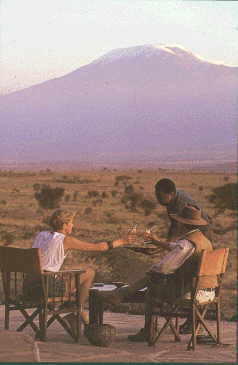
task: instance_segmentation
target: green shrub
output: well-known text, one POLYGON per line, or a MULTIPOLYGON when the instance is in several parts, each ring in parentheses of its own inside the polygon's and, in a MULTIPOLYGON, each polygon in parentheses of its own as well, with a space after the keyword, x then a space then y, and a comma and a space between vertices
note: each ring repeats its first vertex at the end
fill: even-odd
POLYGON ((66 203, 69 202, 71 197, 70 194, 66 194, 68 195, 65 195, 64 200, 66 203))
POLYGON ((25 231, 24 233, 23 231, 22 238, 22 239, 26 239, 24 240, 30 239, 35 236, 35 232, 33 231, 25 231))
POLYGON ((124 175, 119 175, 121 176, 116 176, 115 179, 115 183, 114 185, 116 186, 120 183, 127 184, 128 180, 132 179, 132 177, 124 175))
POLYGON ((140 203, 140 206, 144 211, 145 216, 147 216, 151 214, 152 212, 156 207, 156 203, 153 201, 146 199, 144 200, 140 203))
POLYGON ((75 191, 73 194, 73 201, 77 201, 78 195, 79 195, 79 191, 75 191))
POLYGON ((33 187, 34 191, 39 191, 41 187, 41 184, 37 183, 33 184, 33 187))
POLYGON ((83 214, 86 215, 88 215, 92 213, 93 211, 94 210, 90 207, 86 207, 83 214))
POLYGON ((139 193, 135 193, 130 194, 125 193, 121 200, 122 204, 124 204, 125 208, 131 211, 136 211, 140 204, 143 199, 143 195, 139 193))
POLYGON ((207 196, 209 202, 213 204, 215 208, 222 210, 229 209, 235 211, 237 211, 237 200, 238 196, 237 192, 238 192, 237 186, 238 188, 238 183, 231 183, 221 186, 217 187, 212 190, 213 192, 211 195, 207 196))
POLYGON ((128 185, 126 185, 124 191, 126 194, 133 194, 134 192, 134 188, 132 184, 128 185))
POLYGON ((16 239, 16 237, 14 233, 5 231, 1 231, 3 232, 0 232, 0 236, 2 241, 4 241, 4 243, 9 244, 13 243, 16 239))
POLYGON ((37 191, 34 195, 34 196, 38 203, 41 208, 46 209, 54 209, 59 207, 61 199, 63 198, 65 189, 57 187, 55 188, 50 187, 50 185, 42 185, 39 191, 37 191))
POLYGON ((90 198, 94 197, 98 197, 100 195, 98 191, 88 191, 88 197, 90 198))

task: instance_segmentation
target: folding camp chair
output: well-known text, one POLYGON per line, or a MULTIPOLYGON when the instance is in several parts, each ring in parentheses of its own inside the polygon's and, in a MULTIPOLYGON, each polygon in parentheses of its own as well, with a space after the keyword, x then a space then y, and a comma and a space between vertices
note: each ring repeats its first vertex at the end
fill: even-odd
POLYGON ((191 290, 191 299, 180 299, 172 303, 157 303, 152 296, 148 295, 149 299, 146 305, 146 317, 148 329, 148 345, 151 346, 156 343, 166 328, 170 327, 170 328, 174 334, 175 341, 180 341, 181 337, 178 331, 178 318, 190 315, 192 319, 192 334, 189 340, 187 347, 188 350, 192 349, 195 350, 200 327, 203 327, 211 341, 216 344, 221 344, 220 323, 221 318, 220 301, 220 292, 223 276, 225 272, 227 264, 229 249, 227 248, 221 248, 211 251, 203 250, 198 266, 198 270, 195 278, 195 282, 191 290), (201 288, 201 277, 217 276, 218 282, 218 286, 204 289, 214 290, 215 295, 213 300, 200 302, 198 298, 198 293, 201 288), (216 321, 216 334, 214 334, 207 322, 205 316, 209 311, 214 313, 216 321), (158 330, 158 317, 165 317, 165 324, 158 330), (172 321, 175 317, 175 323, 172 321))
POLYGON ((79 303, 79 295, 80 275, 85 271, 79 270, 68 270, 55 273, 51 272, 44 272, 41 268, 39 248, 25 249, 0 246, 0 269, 2 273, 2 280, 5 299, 4 301, 5 311, 4 325, 5 329, 9 329, 10 323, 10 312, 14 310, 20 311, 24 318, 24 322, 16 329, 21 332, 26 326, 30 325, 36 335, 36 339, 46 340, 46 335, 47 329, 54 321, 58 321, 75 342, 78 342, 81 330, 81 326, 80 313, 82 309, 79 303), (66 320, 60 316, 68 313, 74 313, 76 316, 76 331, 72 331, 66 320), (35 286, 35 292, 30 294, 29 288, 33 282, 35 286), (63 288, 59 289, 56 284, 60 282, 64 283, 63 288), (76 289, 74 293, 72 293, 73 284, 76 289), (38 325, 33 321, 38 317, 38 325))

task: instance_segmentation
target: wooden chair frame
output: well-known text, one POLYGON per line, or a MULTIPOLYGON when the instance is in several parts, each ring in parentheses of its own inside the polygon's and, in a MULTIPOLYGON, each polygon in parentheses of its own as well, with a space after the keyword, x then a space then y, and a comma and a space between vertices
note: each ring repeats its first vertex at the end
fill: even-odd
POLYGON ((81 332, 81 325, 80 314, 82 308, 79 302, 80 276, 84 271, 82 270, 70 270, 60 271, 56 273, 50 272, 44 272, 41 268, 40 253, 38 248, 26 249, 8 247, 0 246, 0 267, 2 275, 3 290, 5 297, 4 307, 5 305, 4 328, 9 330, 10 324, 10 311, 17 310, 24 316, 24 321, 16 330, 21 331, 29 325, 35 333, 37 339, 45 341, 47 337, 47 329, 54 321, 58 321, 75 342, 78 342, 81 332), (37 295, 31 298, 24 293, 24 286, 28 275, 38 282, 37 291, 37 295), (66 287, 65 292, 57 296, 56 292, 57 288, 51 286, 51 293, 49 293, 49 282, 50 278, 55 278, 56 275, 65 282, 66 287), (76 317, 76 333, 73 333, 67 322, 60 315, 68 313, 75 313, 76 317), (75 294, 71 292, 73 281, 75 284, 75 294), (38 325, 33 321, 38 318, 38 325))
POLYGON ((178 321, 179 317, 183 317, 190 313, 192 318, 192 333, 187 346, 187 350, 195 350, 197 342, 197 337, 201 326, 202 326, 216 345, 221 344, 220 321, 221 321, 220 298, 220 290, 224 273, 226 269, 229 250, 228 248, 221 248, 211 251, 203 250, 198 266, 198 270, 195 279, 195 283, 191 290, 191 300, 185 300, 181 299, 174 303, 171 304, 167 303, 157 305, 152 296, 148 295, 148 299, 146 305, 146 318, 148 329, 148 345, 151 346, 156 343, 166 328, 170 327, 174 335, 176 341, 181 341, 181 337, 178 331, 178 321), (218 280, 218 285, 211 289, 215 289, 215 296, 214 300, 210 302, 199 303, 196 298, 198 291, 201 287, 200 282, 202 277, 207 276, 213 276, 216 275, 218 280), (215 312, 216 322, 216 334, 214 334, 206 322, 205 315, 209 310, 215 312), (158 329, 158 316, 165 318, 165 322, 159 331, 158 329), (172 322, 175 317, 175 324, 172 322))

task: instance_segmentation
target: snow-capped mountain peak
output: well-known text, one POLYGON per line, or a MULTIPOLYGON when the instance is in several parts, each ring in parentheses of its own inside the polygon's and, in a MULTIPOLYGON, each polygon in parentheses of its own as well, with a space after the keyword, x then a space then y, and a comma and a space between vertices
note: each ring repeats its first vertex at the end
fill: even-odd
POLYGON ((140 57, 147 58, 158 56, 161 58, 166 58, 172 56, 182 58, 189 58, 195 61, 202 61, 198 57, 193 54, 182 47, 177 45, 175 46, 170 46, 150 44, 145 44, 147 45, 143 45, 125 48, 120 48, 112 50, 92 62, 92 64, 107 64, 116 61, 124 59, 124 60, 128 60, 140 57))

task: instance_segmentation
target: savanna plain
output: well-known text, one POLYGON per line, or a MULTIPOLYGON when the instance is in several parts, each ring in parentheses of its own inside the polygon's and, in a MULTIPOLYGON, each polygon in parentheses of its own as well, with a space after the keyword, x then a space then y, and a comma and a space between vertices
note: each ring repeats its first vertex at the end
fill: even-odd
MULTIPOLYGON (((143 231, 148 224, 156 224, 157 233, 162 239, 166 238, 169 223, 165 207, 158 206, 154 194, 154 185, 159 179, 167 177, 175 181, 177 187, 186 191, 196 200, 213 219, 212 234, 214 247, 229 247, 230 251, 227 272, 225 276, 222 291, 222 317, 228 321, 237 320, 236 309, 237 278, 236 219, 237 209, 235 201, 236 197, 235 192, 237 188, 237 177, 235 173, 230 171, 212 171, 161 169, 111 169, 106 167, 96 170, 89 170, 55 171, 48 169, 37 171, 22 171, 0 170, 0 245, 9 245, 15 247, 30 248, 36 234, 41 230, 50 229, 47 225, 47 217, 58 207, 78 212, 75 221, 73 234, 80 239, 95 242, 112 239, 125 235, 128 229, 134 224, 138 224, 138 230, 143 231), (49 200, 49 205, 43 203, 44 196, 49 200)), ((130 283, 141 277, 150 265, 161 258, 166 253, 161 250, 154 256, 148 256, 122 248, 118 248, 111 251, 99 253, 86 253, 73 251, 66 257, 65 267, 79 267, 90 266, 97 270, 96 282, 120 281, 130 283)), ((143 314, 142 304, 122 304, 111 309, 116 312, 128 312, 134 314, 143 314)), ((0 302, 3 301, 2 289, 0 286, 0 302)))

